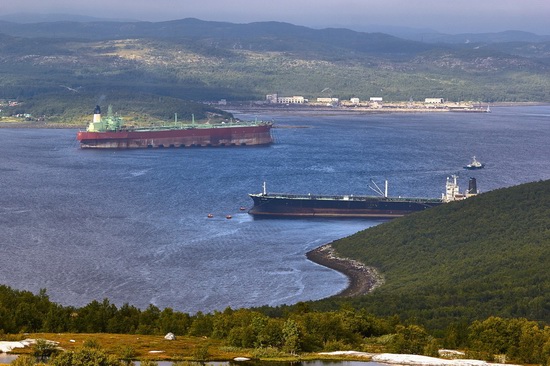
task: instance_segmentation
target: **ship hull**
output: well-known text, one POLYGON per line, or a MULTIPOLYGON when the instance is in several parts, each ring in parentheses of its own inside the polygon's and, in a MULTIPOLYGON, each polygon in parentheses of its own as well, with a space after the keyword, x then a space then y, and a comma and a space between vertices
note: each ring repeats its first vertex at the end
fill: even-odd
POLYGON ((113 149, 151 148, 174 147, 228 146, 263 145, 271 144, 273 140, 271 134, 271 124, 247 126, 220 126, 208 128, 203 127, 180 129, 152 130, 127 130, 96 132, 81 131, 77 133, 77 139, 80 143, 81 148, 113 149))
POLYGON ((441 205, 444 201, 437 199, 409 198, 390 198, 366 196, 311 196, 250 194, 254 202, 254 206, 249 210, 249 214, 256 216, 306 217, 338 217, 361 218, 392 218, 401 217, 416 212, 425 210, 435 206, 441 205))

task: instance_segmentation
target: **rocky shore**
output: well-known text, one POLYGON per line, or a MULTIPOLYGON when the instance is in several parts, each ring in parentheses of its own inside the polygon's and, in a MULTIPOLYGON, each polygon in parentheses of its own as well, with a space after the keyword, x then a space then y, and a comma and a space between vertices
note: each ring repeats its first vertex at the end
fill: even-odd
POLYGON ((338 257, 334 249, 331 244, 327 244, 306 253, 306 257, 311 261, 342 273, 348 277, 349 281, 348 287, 334 296, 343 297, 351 297, 366 294, 372 291, 384 282, 383 277, 379 274, 375 268, 367 266, 358 261, 346 258, 338 257))

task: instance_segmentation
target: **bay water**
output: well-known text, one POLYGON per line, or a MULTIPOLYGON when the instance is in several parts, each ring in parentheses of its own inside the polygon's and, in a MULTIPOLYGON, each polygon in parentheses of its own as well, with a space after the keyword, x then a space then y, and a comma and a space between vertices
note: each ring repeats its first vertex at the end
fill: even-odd
POLYGON ((74 129, 0 129, 0 283, 17 289, 35 292, 45 288, 52 301, 77 307, 105 298, 119 306, 126 303, 142 308, 152 304, 190 313, 266 305, 273 306, 323 298, 336 294, 347 286, 347 278, 341 274, 308 261, 304 253, 319 246, 378 224, 385 220, 349 219, 254 219, 244 210, 253 204, 247 193, 259 193, 265 180, 269 192, 328 194, 374 194, 369 188, 372 180, 380 185, 387 179, 391 196, 441 197, 447 176, 458 173, 462 191, 466 188, 468 177, 476 176, 481 192, 550 178, 550 106, 494 107, 491 113, 352 114, 333 113, 321 114, 279 112, 243 113, 235 115, 243 119, 273 119, 275 144, 262 147, 200 148, 94 151, 79 149, 74 129), (474 155, 487 166, 483 170, 467 171, 463 168, 474 155))

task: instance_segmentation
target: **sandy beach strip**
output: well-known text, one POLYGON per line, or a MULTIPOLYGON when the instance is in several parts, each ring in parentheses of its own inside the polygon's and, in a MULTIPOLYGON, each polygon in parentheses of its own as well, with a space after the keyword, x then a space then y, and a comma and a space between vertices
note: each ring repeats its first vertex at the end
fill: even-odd
POLYGON ((346 258, 338 257, 334 249, 331 244, 327 244, 306 253, 306 257, 311 261, 318 264, 337 271, 347 276, 349 280, 348 287, 334 296, 340 297, 352 297, 367 294, 384 283, 383 277, 379 274, 375 268, 369 267, 358 261, 346 258))

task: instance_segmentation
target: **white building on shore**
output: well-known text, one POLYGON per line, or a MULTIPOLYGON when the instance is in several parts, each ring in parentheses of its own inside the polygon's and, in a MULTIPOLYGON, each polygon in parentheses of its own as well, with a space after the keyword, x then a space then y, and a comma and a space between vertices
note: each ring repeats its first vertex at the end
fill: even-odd
POLYGON ((269 94, 265 96, 268 103, 285 104, 303 104, 307 102, 307 99, 306 99, 302 96, 280 97, 276 94, 269 94))
POLYGON ((440 104, 444 103, 444 98, 425 98, 425 103, 428 104, 440 104))
POLYGON ((325 97, 318 97, 317 100, 318 103, 337 103, 339 102, 339 98, 325 97))
POLYGON ((281 104, 303 104, 307 101, 306 100, 303 96, 293 96, 291 97, 279 97, 278 99, 278 103, 281 104))

